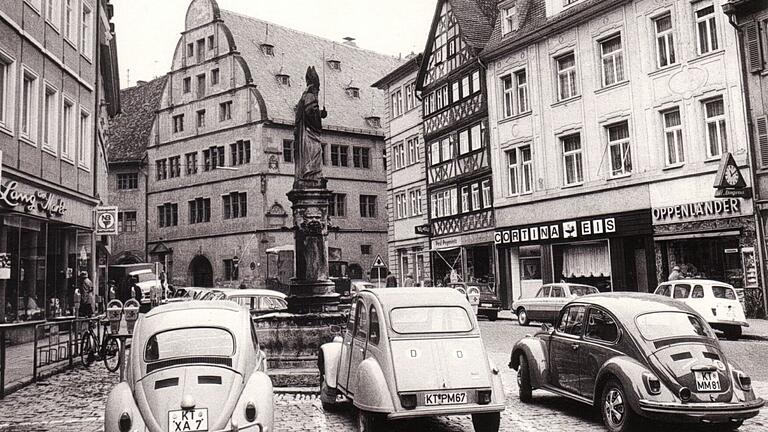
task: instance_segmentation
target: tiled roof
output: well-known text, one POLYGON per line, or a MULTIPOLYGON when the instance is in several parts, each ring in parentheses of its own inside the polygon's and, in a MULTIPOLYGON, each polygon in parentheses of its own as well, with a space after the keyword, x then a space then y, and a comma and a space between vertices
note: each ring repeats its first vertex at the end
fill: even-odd
POLYGON ((488 40, 494 28, 494 23, 498 14, 498 9, 496 6, 499 0, 448 0, 449 3, 458 22, 461 33, 464 38, 466 43, 475 48, 482 49, 488 40))
POLYGON ((369 116, 385 117, 385 93, 370 87, 377 80, 403 63, 400 59, 315 36, 226 10, 221 10, 221 17, 232 32, 237 49, 248 64, 253 80, 266 103, 268 118, 277 121, 288 121, 292 123, 294 119, 294 108, 306 87, 305 78, 307 66, 315 66, 321 82, 320 103, 326 106, 329 115, 323 122, 324 127, 332 126, 356 129, 373 130, 365 118, 369 116), (290 76, 290 86, 278 84, 275 74, 286 74, 290 76), (274 46, 274 56, 266 56, 260 47, 264 42, 274 46), (330 70, 327 64, 328 60, 339 60, 341 70, 330 70), (359 98, 350 97, 347 90, 350 86, 359 89, 359 98))
POLYGON ((108 139, 108 154, 109 162, 116 162, 139 161, 143 159, 150 136, 151 130, 155 116, 155 111, 159 106, 160 99, 166 82, 166 75, 146 83, 120 90, 121 112, 111 120, 107 133, 108 139))

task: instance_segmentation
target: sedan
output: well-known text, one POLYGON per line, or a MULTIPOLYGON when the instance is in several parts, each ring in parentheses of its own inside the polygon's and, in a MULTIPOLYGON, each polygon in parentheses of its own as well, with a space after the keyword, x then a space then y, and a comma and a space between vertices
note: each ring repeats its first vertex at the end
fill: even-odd
POLYGON ((533 389, 542 389, 599 408, 605 427, 612 432, 622 432, 634 429, 641 417, 666 422, 697 424, 715 424, 721 429, 731 430, 739 427, 744 420, 757 415, 764 402, 753 393, 750 376, 725 356, 710 326, 693 309, 682 303, 651 294, 631 293, 610 293, 585 296, 569 302, 562 311, 555 328, 545 323, 537 334, 523 338, 514 345, 509 366, 517 371, 521 402, 531 403, 533 389))
POLYGON ((230 302, 192 301, 162 305, 139 317, 135 325, 131 354, 128 358, 126 380, 116 385, 108 395, 105 414, 105 432, 132 431, 220 431, 224 430, 273 431, 273 390, 271 381, 266 372, 266 356, 260 349, 250 314, 244 309, 230 302))
POLYGON ((215 299, 233 301, 245 307, 250 311, 252 315, 261 315, 274 312, 284 312, 288 309, 286 295, 280 292, 266 289, 221 289, 217 291, 221 294, 215 299))
POLYGON ((514 301, 511 309, 516 313, 520 325, 528 325, 530 321, 549 322, 554 322, 556 321, 563 306, 574 298, 584 295, 598 293, 598 289, 592 286, 586 285, 566 283, 544 284, 533 298, 524 298, 514 301))

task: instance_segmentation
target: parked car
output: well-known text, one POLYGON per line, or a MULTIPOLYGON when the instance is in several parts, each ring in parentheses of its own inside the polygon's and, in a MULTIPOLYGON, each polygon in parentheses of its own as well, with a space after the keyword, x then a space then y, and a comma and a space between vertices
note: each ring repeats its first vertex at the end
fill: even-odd
POLYGON ((738 340, 742 334, 742 327, 748 327, 743 307, 733 286, 718 281, 693 279, 664 282, 659 285, 655 291, 656 294, 682 301, 695 310, 715 329, 722 331, 728 340, 738 340))
POLYGON ((565 306, 555 327, 545 324, 540 332, 522 339, 514 345, 509 366, 517 371, 521 402, 531 402, 532 389, 543 389, 599 408, 605 425, 612 432, 624 432, 636 426, 639 417, 674 423, 718 424, 721 429, 735 429, 746 419, 756 416, 764 401, 755 397, 749 376, 736 365, 728 360, 710 326, 691 308, 683 303, 651 294, 637 293, 605 293, 576 298, 565 306))
POLYGON ((112 265, 108 267, 110 279, 116 281, 118 298, 123 301, 136 297, 142 305, 142 310, 148 310, 151 302, 153 288, 157 292, 162 293, 162 282, 155 273, 155 263, 139 263, 135 264, 112 265), (141 293, 137 296, 136 288, 141 293))
POLYGON ((282 312, 287 310, 287 304, 286 295, 280 292, 266 289, 222 289, 218 291, 222 294, 218 299, 225 300, 231 300, 249 309, 252 315, 260 315, 273 312, 282 312))
POLYGON ((354 297, 363 289, 371 289, 376 288, 376 285, 370 282, 365 281, 361 280, 353 280, 351 283, 351 296, 354 297))
POLYGON ((110 432, 133 430, 173 431, 242 430, 273 430, 273 392, 271 380, 266 373, 267 362, 264 352, 260 350, 250 314, 244 309, 229 302, 191 301, 162 305, 139 317, 134 328, 131 354, 128 358, 126 381, 117 384, 109 393, 105 414, 105 431, 110 432))
POLYGON ((564 305, 576 297, 599 292, 597 288, 588 285, 565 283, 544 284, 533 298, 522 298, 513 302, 511 309, 515 312, 519 324, 524 326, 529 324, 531 321, 546 322, 555 322, 558 318, 560 312, 564 305))
POLYGON ((457 290, 446 288, 383 288, 360 291, 350 311, 350 317, 343 335, 321 346, 318 361, 321 378, 321 402, 326 409, 333 409, 340 396, 349 400, 357 409, 357 425, 360 432, 385 430, 384 420, 442 415, 470 414, 476 431, 499 431, 500 412, 504 410, 505 397, 499 373, 488 356, 483 343, 475 315, 464 297, 457 290))
POLYGON ((491 286, 487 284, 475 283, 455 282, 448 285, 455 289, 461 287, 466 294, 473 290, 470 289, 474 287, 479 294, 478 302, 477 315, 481 315, 486 316, 489 320, 494 321, 497 319, 499 311, 501 310, 501 302, 491 286))

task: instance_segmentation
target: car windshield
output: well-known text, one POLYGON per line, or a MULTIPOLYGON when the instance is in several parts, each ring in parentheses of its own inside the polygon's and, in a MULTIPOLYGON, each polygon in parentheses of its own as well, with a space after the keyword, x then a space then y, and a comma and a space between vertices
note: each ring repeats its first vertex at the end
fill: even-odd
POLYGON ((685 337, 700 337, 713 338, 715 337, 706 325, 697 316, 683 312, 653 312, 638 316, 635 321, 642 336, 647 340, 652 341, 662 339, 685 337))
POLYGON ((139 282, 155 281, 157 279, 154 273, 141 273, 133 276, 138 279, 136 280, 139 282))
POLYGON ((144 355, 145 361, 149 362, 180 357, 209 356, 224 356, 228 357, 234 355, 234 339, 230 332, 220 328, 206 327, 197 327, 193 328, 183 328, 170 330, 158 333, 149 338, 146 344, 144 355))
POLYGON ((587 286, 570 286, 570 291, 573 296, 577 296, 578 297, 583 296, 589 294, 594 294, 599 292, 595 287, 587 286))
POLYGON ((732 288, 721 286, 712 286, 712 291, 715 298, 732 300, 736 300, 736 296, 732 288))
POLYGON ((402 334, 427 333, 439 333, 466 332, 472 330, 472 323, 464 308, 456 306, 427 306, 425 307, 417 307, 395 308, 390 313, 390 318, 392 329, 396 332, 402 334))

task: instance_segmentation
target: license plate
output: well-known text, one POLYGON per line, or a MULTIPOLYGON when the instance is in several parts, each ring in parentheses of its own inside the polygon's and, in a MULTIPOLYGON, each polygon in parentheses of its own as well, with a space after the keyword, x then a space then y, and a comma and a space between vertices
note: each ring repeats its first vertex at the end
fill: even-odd
POLYGON ((208 431, 208 412, 206 407, 201 409, 185 410, 176 410, 168 412, 168 432, 189 432, 208 431))
POLYGON ((424 404, 427 406, 445 405, 449 405, 462 404, 467 403, 467 392, 442 392, 440 393, 428 393, 424 394, 424 404))
POLYGON ((697 392, 716 392, 721 391, 720 379, 718 373, 714 371, 695 371, 696 388, 697 392))
POLYGON ((481 307, 485 307, 489 308, 493 306, 492 305, 487 303, 481 303, 481 307))

